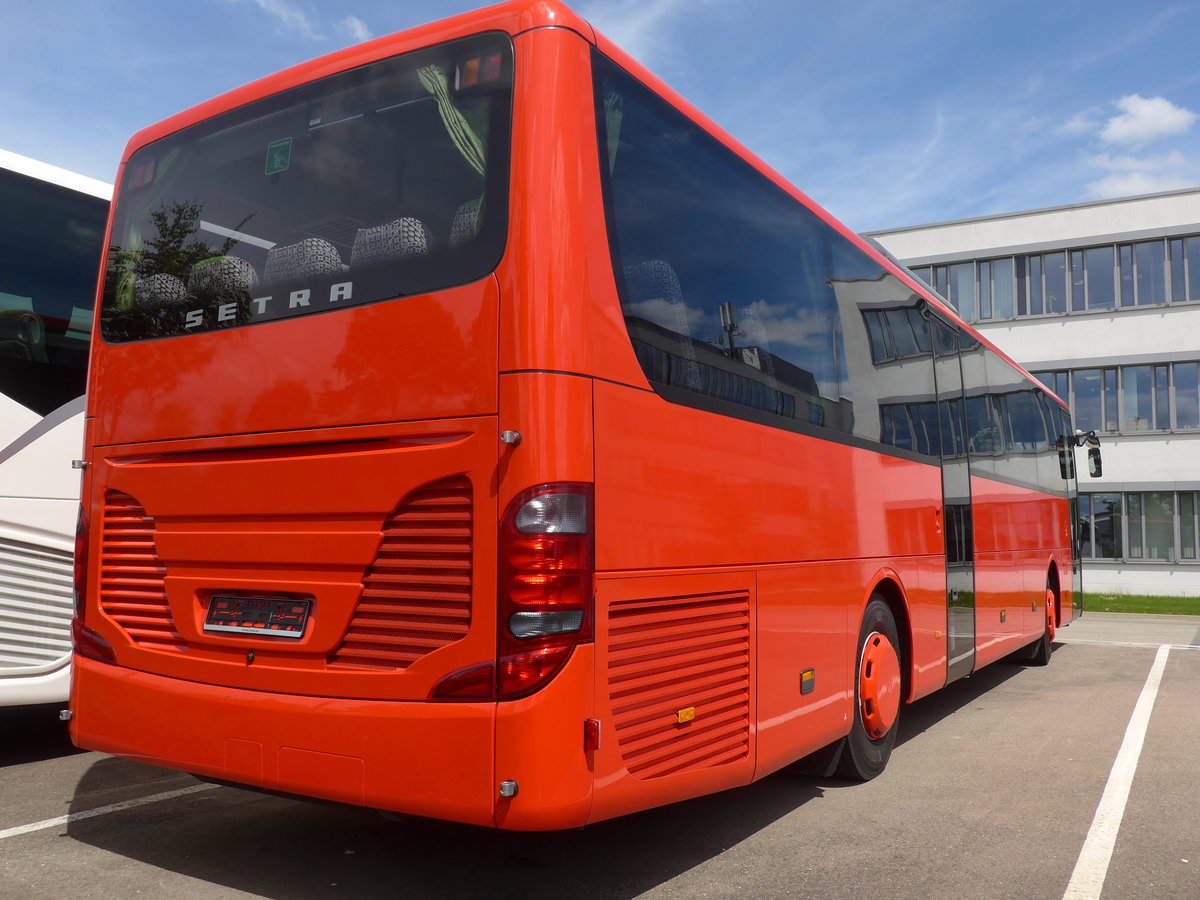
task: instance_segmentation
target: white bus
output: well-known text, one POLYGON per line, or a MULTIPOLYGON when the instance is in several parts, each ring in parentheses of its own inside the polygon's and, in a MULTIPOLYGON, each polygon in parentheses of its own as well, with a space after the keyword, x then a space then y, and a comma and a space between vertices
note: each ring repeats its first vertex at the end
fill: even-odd
POLYGON ((71 653, 70 624, 73 611, 72 560, 80 474, 71 467, 82 447, 87 354, 111 185, 0 149, 0 707, 61 702, 68 697, 71 653))

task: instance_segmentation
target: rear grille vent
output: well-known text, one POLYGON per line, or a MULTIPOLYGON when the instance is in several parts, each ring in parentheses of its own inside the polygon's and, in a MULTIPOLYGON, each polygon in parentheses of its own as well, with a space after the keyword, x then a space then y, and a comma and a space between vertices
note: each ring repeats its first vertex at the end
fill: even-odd
POLYGON ((132 496, 116 491, 107 491, 104 504, 100 599, 101 609, 115 620, 135 644, 150 649, 179 651, 186 650, 186 643, 176 629, 164 584, 165 568, 157 557, 155 546, 155 522, 132 496))
POLYGON ((749 746, 750 648, 749 595, 742 592, 619 602, 609 607, 610 641, 608 684, 618 745, 626 768, 635 776, 646 779, 717 766, 747 758, 749 746))
POLYGON ((461 476, 426 485, 407 496, 385 523, 379 553, 364 575, 362 594, 343 644, 327 659, 331 667, 392 671, 404 669, 428 653, 464 637, 469 630, 472 598, 472 489, 469 479, 461 476))
POLYGON ((15 670, 34 670, 50 666, 69 656, 71 648, 70 625, 73 608, 72 575, 72 557, 70 552, 50 547, 0 539, 0 670, 13 675, 15 670))

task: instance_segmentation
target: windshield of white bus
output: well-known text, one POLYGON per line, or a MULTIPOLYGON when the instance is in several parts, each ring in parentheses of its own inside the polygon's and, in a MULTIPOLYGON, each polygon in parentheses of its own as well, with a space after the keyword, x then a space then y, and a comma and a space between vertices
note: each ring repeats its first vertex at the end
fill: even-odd
POLYGON ((139 149, 126 164, 117 204, 100 321, 102 337, 111 342, 178 336, 254 324, 424 293, 477 280, 497 265, 505 240, 513 49, 507 36, 490 34, 435 46, 341 73, 238 108, 139 149))

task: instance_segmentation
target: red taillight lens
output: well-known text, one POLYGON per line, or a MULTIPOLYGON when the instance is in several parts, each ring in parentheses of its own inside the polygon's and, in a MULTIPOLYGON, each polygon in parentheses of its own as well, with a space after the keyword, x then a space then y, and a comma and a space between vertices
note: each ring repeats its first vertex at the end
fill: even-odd
POLYGON ((76 653, 84 657, 106 663, 116 663, 116 656, 112 645, 103 637, 85 625, 77 615, 72 621, 72 634, 73 648, 76 653))
POLYGON ((78 511, 77 526, 74 548, 73 573, 74 607, 76 616, 82 615, 84 602, 86 595, 86 584, 88 568, 89 521, 85 509, 81 503, 78 511))
POLYGON ((501 699, 514 699, 532 693, 540 688, 555 675, 569 657, 575 642, 571 641, 565 644, 546 646, 524 652, 501 657, 498 664, 497 671, 501 699))
POLYGON ((500 540, 499 635, 497 686, 501 700, 530 694, 548 682, 568 658, 574 645, 592 637, 594 578, 593 492, 590 484, 562 483, 538 486, 523 493, 513 501, 502 524, 500 540))
POLYGON ((74 651, 84 657, 107 663, 116 663, 115 649, 104 637, 85 625, 86 597, 86 587, 88 572, 89 521, 84 507, 81 503, 78 514, 73 563, 74 617, 72 621, 72 641, 74 651))
POLYGON ((491 662, 459 670, 440 680, 435 687, 432 694, 434 699, 467 701, 474 700, 495 700, 495 664, 491 662))

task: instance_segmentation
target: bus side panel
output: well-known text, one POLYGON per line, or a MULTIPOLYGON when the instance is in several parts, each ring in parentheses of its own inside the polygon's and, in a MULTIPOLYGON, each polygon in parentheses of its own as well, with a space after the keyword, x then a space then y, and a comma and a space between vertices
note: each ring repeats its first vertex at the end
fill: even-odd
POLYGON ((1057 620, 1060 625, 1068 625, 1074 618, 1072 573, 1071 562, 1074 551, 1071 536, 1070 504, 1067 498, 1055 498, 1053 502, 1053 519, 1056 537, 1053 556, 1056 564, 1059 589, 1059 605, 1056 611, 1057 620))
POLYGON ((906 700, 919 699, 946 684, 945 560, 939 556, 838 562, 760 570, 758 577, 758 655, 756 667, 759 716, 757 778, 841 738, 849 732, 858 628, 872 586, 887 578, 896 583, 907 611, 908 635, 903 621, 897 622, 902 642, 911 647, 911 686, 906 700), (812 676, 807 682, 801 677, 807 670, 812 676))
POLYGON ((947 588, 945 555, 904 560, 908 572, 903 585, 910 618, 912 643, 911 684, 906 700, 912 702, 928 695, 945 686, 947 674, 947 641, 946 637, 947 617, 947 588))
POLYGON ((328 699, 203 685, 102 664, 76 655, 71 708, 77 712, 71 722, 71 737, 77 744, 139 761, 267 789, 483 825, 493 825, 494 778, 492 764, 495 707, 492 703, 446 704, 328 699))
POLYGON ((600 576, 597 587, 596 670, 596 708, 601 727, 601 745, 594 755, 595 785, 591 822, 750 783, 754 775, 756 707, 752 665, 756 637, 754 572, 746 570, 666 575, 600 576))
POLYGON ((852 678, 855 628, 850 622, 861 606, 863 581, 871 576, 862 563, 834 563, 762 570, 758 577, 758 653, 756 662, 758 706, 758 744, 756 776, 767 774, 847 734, 854 688, 852 678), (812 676, 806 680, 801 675, 808 670, 812 676))
POLYGON ((598 560, 599 571, 669 568, 942 555, 943 545, 935 510, 940 502, 940 468, 669 403, 652 392, 597 381, 595 389, 598 560))
POLYGON ((1044 596, 1049 558, 1062 541, 1057 508, 1063 504, 1060 499, 1023 487, 1017 487, 988 479, 976 478, 972 480, 975 530, 976 624, 976 668, 986 665, 1027 644, 1041 634, 1045 626, 1044 596))

